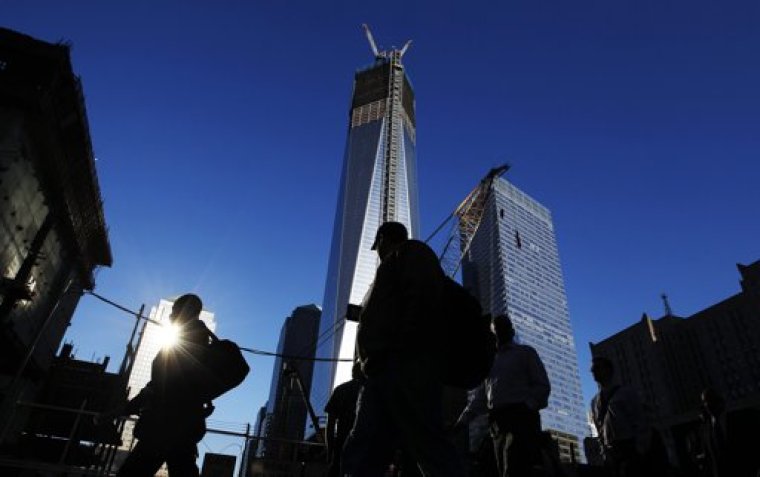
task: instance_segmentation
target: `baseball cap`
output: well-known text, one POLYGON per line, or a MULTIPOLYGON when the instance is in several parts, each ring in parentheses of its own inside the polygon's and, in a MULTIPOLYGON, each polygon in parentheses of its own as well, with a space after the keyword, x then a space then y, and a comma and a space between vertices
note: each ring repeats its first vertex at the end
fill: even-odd
POLYGON ((400 242, 408 239, 408 232, 406 228, 402 223, 396 222, 385 222, 378 228, 374 242, 370 250, 376 250, 379 244, 379 238, 381 237, 385 240, 390 240, 394 242, 400 242))

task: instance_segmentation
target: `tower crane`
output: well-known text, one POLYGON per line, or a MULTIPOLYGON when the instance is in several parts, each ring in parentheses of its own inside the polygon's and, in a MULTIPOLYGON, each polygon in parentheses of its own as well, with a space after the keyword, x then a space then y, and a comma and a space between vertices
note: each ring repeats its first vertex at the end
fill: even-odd
POLYGON ((480 226, 487 202, 491 194, 494 182, 510 169, 508 163, 498 167, 492 168, 480 182, 439 226, 435 230, 425 241, 427 243, 442 230, 453 220, 455 221, 446 238, 439 259, 442 267, 447 276, 453 278, 459 270, 463 259, 469 251, 473 239, 480 226))
POLYGON ((379 59, 385 57, 385 52, 380 53, 378 49, 373 36, 368 25, 366 24, 361 24, 371 48, 372 52, 376 59, 379 59))
POLYGON ((370 45, 371 50, 376 60, 388 58, 392 56, 392 54, 396 53, 399 59, 404 56, 404 55, 412 43, 412 40, 408 40, 400 50, 395 50, 395 47, 393 47, 391 52, 379 50, 369 27, 367 24, 362 24, 362 27, 365 33, 365 35, 370 45))

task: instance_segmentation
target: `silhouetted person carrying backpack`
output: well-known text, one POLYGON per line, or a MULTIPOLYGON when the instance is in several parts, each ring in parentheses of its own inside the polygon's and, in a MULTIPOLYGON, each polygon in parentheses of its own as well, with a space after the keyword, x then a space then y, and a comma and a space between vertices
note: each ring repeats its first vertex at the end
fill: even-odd
POLYGON ((454 448, 444 435, 442 412, 442 372, 440 365, 444 351, 440 340, 436 339, 437 329, 436 325, 445 276, 435 253, 423 242, 408 239, 407 229, 399 222, 386 222, 378 229, 373 249, 377 251, 381 262, 359 318, 357 349, 366 380, 360 395, 355 424, 344 447, 342 473, 354 477, 372 477, 384 475, 398 447, 402 448, 416 463, 424 476, 461 477, 464 473, 454 448))
POLYGON ((600 389, 591 404, 592 419, 598 433, 605 465, 610 469, 615 477, 631 477, 641 475, 644 431, 642 410, 639 398, 635 390, 627 386, 614 383, 614 365, 609 359, 602 357, 593 357, 591 372, 600 389))
POLYGON ((139 419, 133 432, 138 442, 118 472, 118 477, 152 477, 165 461, 171 477, 198 477, 199 470, 195 462, 197 458, 197 444, 206 432, 205 418, 211 414, 214 408, 201 397, 192 377, 198 375, 197 368, 210 341, 210 332, 199 318, 203 304, 197 295, 186 294, 175 300, 170 318, 172 324, 178 328, 178 340, 173 346, 163 348, 152 362, 151 380, 139 394, 129 401, 119 414, 126 415, 139 414, 139 419))
POLYGON ((460 417, 456 425, 459 426, 469 421, 471 417, 487 409, 488 413, 499 477, 522 477, 531 475, 533 468, 542 465, 541 446, 541 427, 539 410, 547 407, 550 390, 550 383, 544 366, 534 348, 514 342, 515 331, 509 316, 501 315, 493 319, 493 328, 499 344, 491 371, 460 417))
POLYGON ((352 368, 352 379, 336 387, 333 392, 325 407, 325 411, 327 415, 327 424, 325 430, 325 440, 327 448, 327 455, 329 466, 328 477, 340 477, 341 457, 344 444, 354 424, 359 393, 362 387, 363 377, 358 361, 352 368))

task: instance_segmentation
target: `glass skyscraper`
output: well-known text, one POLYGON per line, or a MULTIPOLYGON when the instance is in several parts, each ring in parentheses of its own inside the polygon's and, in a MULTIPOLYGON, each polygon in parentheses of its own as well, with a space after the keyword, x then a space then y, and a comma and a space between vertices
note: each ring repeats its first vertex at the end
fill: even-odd
POLYGON ((548 407, 541 411, 542 425, 545 430, 550 430, 559 443, 563 460, 570 460, 571 451, 579 459, 579 444, 587 434, 588 427, 585 415, 575 345, 570 322, 559 256, 551 214, 549 210, 501 177, 495 181, 487 201, 481 223, 463 263, 463 278, 465 286, 479 298, 485 312, 495 315, 509 313, 515 327, 517 340, 536 349, 546 367, 552 387, 548 407))
POLYGON ((295 381, 285 374, 286 367, 295 367, 299 374, 306 389, 311 388, 313 373, 313 361, 303 360, 287 360, 281 356, 311 356, 305 350, 309 349, 316 339, 321 312, 317 305, 312 304, 295 308, 290 316, 286 318, 281 330, 277 351, 280 356, 275 358, 269 396, 262 425, 263 435, 273 441, 264 441, 260 447, 266 460, 286 459, 293 454, 292 446, 273 439, 300 440, 307 421, 307 407, 295 381))
MULTIPOLYGON (((349 126, 330 253, 317 352, 317 357, 353 359, 357 324, 344 320, 348 303, 361 304, 374 277, 379 261, 375 252, 370 249, 379 225, 386 221, 396 221, 405 224, 413 238, 419 235, 415 145, 415 103, 413 90, 401 60, 405 49, 376 52, 374 64, 355 73, 353 92, 349 116, 349 126)), ((351 362, 327 363, 317 363, 310 397, 317 413, 321 414, 333 388, 351 377, 351 362)))

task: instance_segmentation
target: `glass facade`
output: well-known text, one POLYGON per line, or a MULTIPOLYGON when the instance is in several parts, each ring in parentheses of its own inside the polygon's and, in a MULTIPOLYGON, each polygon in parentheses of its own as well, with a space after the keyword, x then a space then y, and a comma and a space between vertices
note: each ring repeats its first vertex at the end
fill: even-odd
MULTIPOLYGON (((397 221, 406 225, 412 237, 419 237, 418 226, 414 109, 414 94, 397 51, 391 51, 387 57, 379 58, 374 65, 356 73, 350 115, 350 125, 339 188, 339 194, 331 247, 317 350, 317 356, 323 358, 353 359, 357 325, 344 320, 348 303, 360 305, 371 286, 379 261, 375 252, 370 250, 378 227, 385 221, 397 221)), ((326 402, 335 386, 351 378, 351 362, 317 363, 310 398, 318 415, 322 413, 326 402)))
POLYGON ((543 429, 550 430, 558 438, 565 457, 569 459, 571 436, 577 437, 573 450, 577 457, 578 444, 588 434, 574 340, 572 332, 555 234, 550 211, 504 179, 495 180, 479 230, 474 238, 463 268, 464 285, 477 295, 485 311, 493 315, 509 313, 515 326, 518 341, 535 348, 543 361, 550 379, 552 389, 548 407, 541 412, 543 429))

